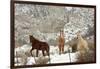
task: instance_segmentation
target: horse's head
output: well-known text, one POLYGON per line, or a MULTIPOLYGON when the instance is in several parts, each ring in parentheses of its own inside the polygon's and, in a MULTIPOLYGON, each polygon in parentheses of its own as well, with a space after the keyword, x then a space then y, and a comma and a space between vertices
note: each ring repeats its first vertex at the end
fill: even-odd
POLYGON ((62 30, 60 30, 60 34, 64 34, 64 31, 62 30))
POLYGON ((77 37, 77 39, 80 39, 82 37, 80 31, 76 33, 77 37))
POLYGON ((36 39, 31 35, 29 35, 30 43, 32 43, 36 41, 36 39))
POLYGON ((33 41, 33 36, 31 35, 29 35, 30 43, 33 41))

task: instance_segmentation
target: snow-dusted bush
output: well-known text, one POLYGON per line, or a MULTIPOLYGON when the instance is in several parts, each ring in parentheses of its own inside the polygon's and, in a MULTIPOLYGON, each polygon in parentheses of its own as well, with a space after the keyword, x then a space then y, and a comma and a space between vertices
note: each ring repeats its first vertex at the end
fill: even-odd
POLYGON ((27 62, 28 55, 25 53, 31 54, 29 53, 28 53, 31 48, 31 46, 27 45, 23 45, 23 46, 15 48, 15 65, 25 65, 27 62))
POLYGON ((20 57, 15 57, 15 65, 26 65, 27 61, 27 57, 28 56, 24 55, 20 57))
POLYGON ((49 62, 50 58, 48 56, 44 57, 45 56, 39 56, 41 57, 36 57, 35 60, 36 64, 47 64, 49 62))
POLYGON ((26 55, 27 52, 29 54, 30 49, 31 51, 31 46, 27 45, 23 45, 23 46, 15 48, 15 56, 21 57, 25 55, 26 55))
POLYGON ((58 46, 50 46, 50 53, 51 55, 58 54, 59 53, 58 46))
POLYGON ((72 50, 72 47, 68 45, 65 45, 64 48, 64 53, 66 53, 70 52, 71 54, 72 50))
POLYGON ((31 65, 36 64, 35 59, 34 57, 29 57, 28 56, 26 65, 31 65))
POLYGON ((80 53, 77 55, 77 61, 75 62, 94 62, 95 60, 95 52, 93 51, 88 51, 90 52, 80 53))

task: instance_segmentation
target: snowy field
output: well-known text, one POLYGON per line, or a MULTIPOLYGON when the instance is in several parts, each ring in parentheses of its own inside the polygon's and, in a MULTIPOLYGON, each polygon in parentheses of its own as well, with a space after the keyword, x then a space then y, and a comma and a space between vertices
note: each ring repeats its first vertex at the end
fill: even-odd
POLYGON ((57 63, 68 63, 75 62, 77 59, 76 55, 78 54, 76 53, 71 53, 71 48, 69 48, 70 50, 70 54, 68 51, 68 46, 65 46, 65 53, 60 55, 59 56, 59 51, 57 46, 50 46, 50 60, 49 62, 49 57, 48 56, 44 56, 42 55, 42 51, 39 51, 39 57, 36 57, 36 53, 35 55, 36 51, 37 50, 33 50, 33 53, 34 57, 31 56, 29 52, 31 48, 31 46, 25 45, 21 46, 23 47, 19 47, 15 49, 15 66, 23 65, 27 65, 42 64, 57 63))

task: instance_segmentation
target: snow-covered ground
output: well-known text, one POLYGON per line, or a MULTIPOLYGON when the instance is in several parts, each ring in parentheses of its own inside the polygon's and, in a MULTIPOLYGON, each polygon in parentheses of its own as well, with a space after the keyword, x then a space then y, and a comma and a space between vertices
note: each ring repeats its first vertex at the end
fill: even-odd
POLYGON ((51 63, 65 63, 70 62, 68 63, 72 62, 75 62, 76 60, 76 53, 70 53, 70 56, 69 53, 65 53, 67 54, 63 54, 59 55, 60 54, 51 55, 50 60, 51 58, 51 63))
POLYGON ((49 61, 49 57, 47 56, 43 56, 41 51, 39 51, 39 57, 35 57, 34 55, 34 57, 26 55, 26 52, 28 52, 31 46, 28 46, 28 47, 25 45, 19 48, 16 48, 15 51, 17 51, 17 56, 15 53, 16 58, 15 56, 15 64, 16 66, 21 65, 30 65, 39 64, 43 64, 56 63, 66 63, 75 62, 77 59, 77 53, 69 53, 67 48, 68 48, 66 45, 65 49, 65 53, 63 54, 59 54, 59 51, 57 46, 50 46, 50 63, 49 61), (18 56, 19 54, 20 52, 20 55, 23 54, 22 56, 18 56))

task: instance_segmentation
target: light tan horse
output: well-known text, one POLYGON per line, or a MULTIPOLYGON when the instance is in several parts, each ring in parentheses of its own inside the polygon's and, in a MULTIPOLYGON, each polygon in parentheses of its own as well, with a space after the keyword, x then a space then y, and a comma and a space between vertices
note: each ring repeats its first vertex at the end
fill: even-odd
POLYGON ((84 53, 89 51, 89 49, 87 41, 84 39, 82 37, 79 31, 77 34, 78 43, 77 44, 77 49, 80 53, 84 53))
POLYGON ((64 47, 65 41, 64 34, 63 30, 60 30, 59 43, 58 47, 59 45, 59 54, 64 53, 64 47))

